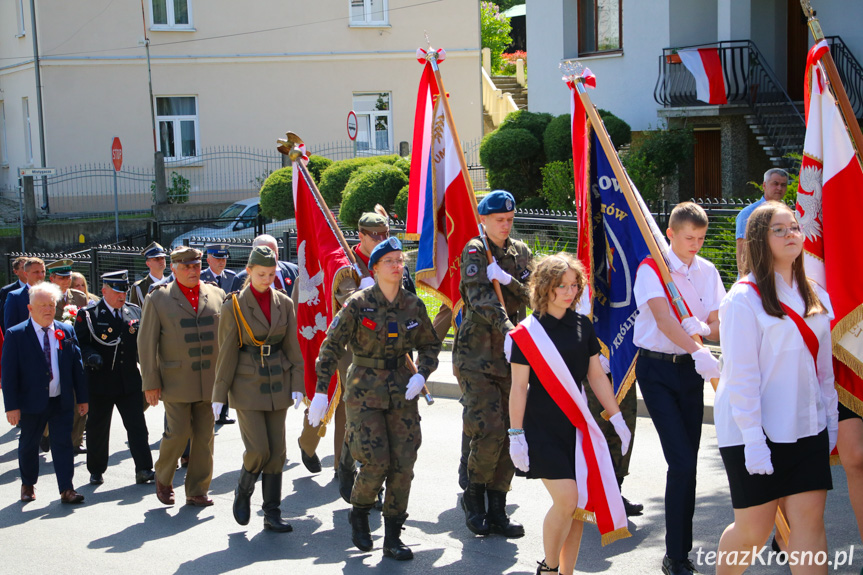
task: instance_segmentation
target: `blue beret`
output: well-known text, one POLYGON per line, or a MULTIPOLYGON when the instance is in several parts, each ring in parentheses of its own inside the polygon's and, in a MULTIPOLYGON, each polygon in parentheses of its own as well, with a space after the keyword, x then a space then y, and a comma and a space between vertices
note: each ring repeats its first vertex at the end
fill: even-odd
POLYGON ((118 292, 123 292, 128 291, 129 287, 127 270, 120 270, 115 272, 106 273, 101 276, 103 284, 118 292))
POLYGON ((487 215, 497 213, 513 212, 515 208, 515 201, 512 194, 504 190, 495 190, 485 196, 479 204, 478 209, 479 215, 487 215))
POLYGON ((402 247, 401 242, 395 237, 391 237, 386 240, 378 244, 373 250, 369 258, 369 263, 368 267, 371 268, 377 263, 380 258, 389 253, 395 251, 401 251, 402 247))

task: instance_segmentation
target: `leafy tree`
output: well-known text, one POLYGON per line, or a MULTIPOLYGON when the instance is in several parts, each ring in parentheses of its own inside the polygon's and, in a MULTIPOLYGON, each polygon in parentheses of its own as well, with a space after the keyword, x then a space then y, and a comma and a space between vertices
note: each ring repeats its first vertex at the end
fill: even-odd
POLYGON ((542 187, 540 194, 546 201, 551 210, 571 211, 575 209, 574 175, 572 157, 567 160, 550 162, 542 168, 542 187))
POLYGON ((490 48, 491 56, 491 67, 492 73, 498 73, 502 67, 502 53, 512 42, 510 35, 511 27, 509 19, 501 13, 498 5, 484 0, 481 4, 481 48, 490 48))

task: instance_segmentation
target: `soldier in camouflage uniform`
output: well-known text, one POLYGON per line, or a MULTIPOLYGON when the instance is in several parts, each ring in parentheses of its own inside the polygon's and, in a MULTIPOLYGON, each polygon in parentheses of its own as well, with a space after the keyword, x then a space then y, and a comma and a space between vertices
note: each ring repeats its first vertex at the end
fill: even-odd
POLYGON ((509 427, 508 407, 511 384, 511 370, 504 354, 504 340, 506 335, 523 316, 529 301, 527 286, 532 268, 531 250, 523 242, 509 238, 516 203, 509 192, 497 190, 487 195, 477 207, 495 260, 489 265, 482 239, 474 238, 466 244, 461 256, 461 282, 459 287, 464 307, 463 319, 454 344, 453 365, 457 369, 462 395, 464 433, 471 438, 468 462, 468 486, 462 498, 467 527, 476 534, 487 535, 493 530, 510 538, 524 535, 523 526, 509 520, 505 511, 506 496, 514 473, 514 466, 509 456, 507 431, 509 427), (492 284, 493 279, 499 280, 504 298, 504 307, 500 304, 492 284), (489 500, 488 514, 485 503, 486 492, 489 500))
POLYGON ((331 323, 317 359, 317 390, 309 409, 310 424, 317 427, 327 408, 327 391, 329 383, 347 346, 353 350, 353 362, 347 373, 344 389, 347 420, 347 437, 351 452, 361 465, 352 490, 350 518, 353 544, 365 552, 373 548, 367 516, 383 483, 387 483, 383 511, 385 526, 384 555, 399 560, 412 559, 413 553, 400 541, 400 533, 405 520, 414 466, 421 441, 420 419, 416 399, 430 373, 436 369, 441 346, 421 299, 402 288, 401 280, 404 261, 400 242, 394 237, 377 245, 369 259, 369 267, 375 271, 376 284, 352 295, 331 323), (412 375, 406 364, 406 354, 418 350, 417 373, 412 375))

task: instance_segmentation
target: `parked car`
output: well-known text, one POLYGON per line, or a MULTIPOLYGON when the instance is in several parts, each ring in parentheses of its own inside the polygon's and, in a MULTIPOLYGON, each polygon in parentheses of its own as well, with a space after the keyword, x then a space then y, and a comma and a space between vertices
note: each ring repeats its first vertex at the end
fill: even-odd
MULTIPOLYGON (((197 237, 229 240, 242 238, 251 239, 255 234, 255 223, 260 211, 260 197, 253 197, 236 202, 227 208, 216 218, 202 226, 177 236, 171 243, 172 250, 183 244, 183 240, 197 237)), ((266 233, 278 237, 284 232, 296 228, 296 222, 294 218, 276 221, 270 220, 265 224, 266 233)))

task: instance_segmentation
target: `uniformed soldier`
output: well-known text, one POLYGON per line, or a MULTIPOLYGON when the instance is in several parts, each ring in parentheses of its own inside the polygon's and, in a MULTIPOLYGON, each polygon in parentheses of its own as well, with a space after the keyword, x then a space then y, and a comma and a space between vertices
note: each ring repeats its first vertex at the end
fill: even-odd
POLYGON ((175 280, 156 289, 145 300, 138 343, 144 390, 149 404, 154 406, 163 399, 166 417, 166 427, 160 446, 160 454, 155 466, 157 498, 166 505, 174 504, 173 479, 177 461, 191 437, 190 459, 185 482, 186 503, 200 507, 212 505, 213 501, 207 497, 213 466, 213 433, 214 419, 211 402, 218 348, 217 336, 221 306, 226 294, 217 286, 200 281, 201 251, 188 247, 179 247, 171 253, 172 269, 175 280))
POLYGON ((81 348, 84 366, 87 370, 90 401, 89 419, 87 425, 87 464, 91 484, 103 484, 103 474, 108 467, 110 429, 113 411, 116 406, 126 428, 129 448, 136 467, 135 480, 139 485, 154 481, 153 461, 148 439, 148 432, 144 415, 140 407, 143 400, 142 382, 138 364, 138 350, 137 341, 142 309, 125 301, 129 286, 127 270, 102 274, 102 299, 98 303, 79 309, 74 329, 81 348))
POLYGON ((161 282, 164 278, 164 271, 166 267, 166 259, 167 253, 163 247, 157 242, 153 242, 141 252, 142 256, 146 258, 146 265, 150 271, 147 276, 133 284, 129 297, 129 302, 143 308, 143 303, 150 290, 151 285, 161 282))
POLYGON ((515 200, 509 192, 498 190, 486 195, 477 208, 494 258, 492 264, 487 263, 486 251, 480 237, 473 238, 466 244, 461 256, 461 281, 459 289, 464 303, 464 315, 454 343, 453 362, 458 374, 462 395, 464 433, 471 438, 468 462, 468 486, 462 498, 467 527, 476 534, 486 535, 493 531, 509 537, 524 536, 523 526, 509 520, 505 512, 506 498, 514 472, 514 466, 509 456, 507 431, 509 427, 508 407, 512 373, 504 354, 504 340, 506 335, 523 316, 529 301, 527 286, 532 269, 531 251, 524 242, 509 238, 514 218, 515 200), (504 307, 500 303, 491 282, 495 279, 499 281, 504 299, 504 307), (485 503, 486 492, 489 500, 488 514, 485 503))
POLYGON ((241 525, 247 525, 250 519, 250 500, 258 475, 262 477, 264 528, 280 532, 292 532, 292 526, 281 519, 282 473, 286 457, 285 421, 288 407, 303 400, 304 366, 298 340, 296 315, 293 302, 283 291, 271 289, 277 262, 275 254, 269 247, 259 246, 252 249, 246 269, 250 282, 238 293, 232 292, 222 305, 219 338, 220 353, 216 365, 216 378, 212 396, 214 413, 229 399, 238 415, 241 436, 245 447, 243 463, 234 497, 233 512, 235 520, 241 525))
POLYGON ((405 519, 414 465, 421 442, 420 418, 416 400, 431 372, 436 369, 441 345, 433 329, 421 299, 402 287, 402 271, 405 261, 398 238, 388 238, 372 251, 368 264, 375 273, 376 284, 352 295, 332 321, 320 350, 316 366, 317 378, 316 394, 309 408, 309 423, 316 428, 327 409, 327 389, 347 345, 353 350, 353 360, 344 383, 348 442, 352 454, 361 465, 352 490, 350 518, 353 544, 365 552, 373 548, 368 516, 383 483, 387 482, 383 511, 385 527, 384 556, 402 560, 412 559, 413 553, 401 542, 400 535, 405 519), (408 368, 406 354, 418 350, 416 375, 408 368))
MULTIPOLYGON (((201 272, 201 281, 214 283, 228 294, 232 285, 236 273, 226 268, 227 263, 229 256, 229 249, 227 244, 209 244, 205 246, 205 251, 209 268, 201 272)), ((228 417, 229 404, 225 401, 220 413, 216 414, 216 425, 234 424, 235 420, 228 417)))

